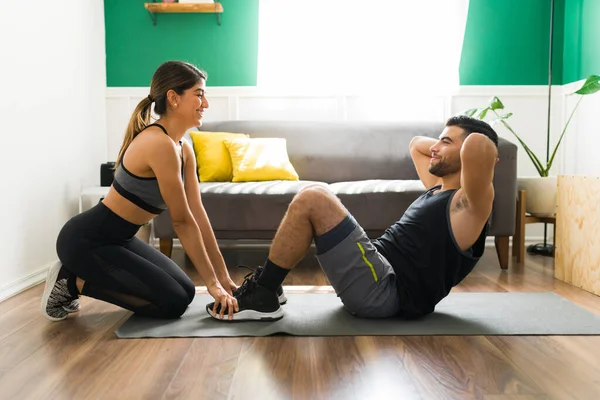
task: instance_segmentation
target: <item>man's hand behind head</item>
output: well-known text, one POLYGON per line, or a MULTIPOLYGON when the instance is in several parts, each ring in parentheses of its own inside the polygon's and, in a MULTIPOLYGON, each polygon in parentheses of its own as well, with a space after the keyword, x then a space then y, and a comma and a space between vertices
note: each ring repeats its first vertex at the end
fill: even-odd
POLYGON ((499 161, 498 153, 498 149, 492 140, 487 136, 483 134, 474 132, 474 133, 469 134, 463 143, 461 150, 461 159, 465 157, 480 157, 482 162, 493 157, 496 163, 499 161))

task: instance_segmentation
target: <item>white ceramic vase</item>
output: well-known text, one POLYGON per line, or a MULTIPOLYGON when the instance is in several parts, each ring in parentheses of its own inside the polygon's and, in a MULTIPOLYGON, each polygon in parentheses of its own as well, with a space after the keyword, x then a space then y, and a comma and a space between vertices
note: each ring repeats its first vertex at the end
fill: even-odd
POLYGON ((534 176, 528 176, 524 177, 518 177, 518 190, 526 190, 526 212, 534 216, 544 217, 554 215, 556 212, 557 176, 546 177, 534 176))

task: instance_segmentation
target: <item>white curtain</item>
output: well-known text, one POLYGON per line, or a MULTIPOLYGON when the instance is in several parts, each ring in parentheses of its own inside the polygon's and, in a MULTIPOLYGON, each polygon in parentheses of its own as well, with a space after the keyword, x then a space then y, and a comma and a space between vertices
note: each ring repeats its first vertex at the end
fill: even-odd
POLYGON ((468 0, 380 0, 376 1, 354 0, 260 0, 259 19, 258 70, 257 86, 264 90, 307 93, 321 92, 348 95, 376 95, 381 93, 401 97, 413 93, 432 95, 443 95, 460 85, 458 72, 468 8, 468 0))

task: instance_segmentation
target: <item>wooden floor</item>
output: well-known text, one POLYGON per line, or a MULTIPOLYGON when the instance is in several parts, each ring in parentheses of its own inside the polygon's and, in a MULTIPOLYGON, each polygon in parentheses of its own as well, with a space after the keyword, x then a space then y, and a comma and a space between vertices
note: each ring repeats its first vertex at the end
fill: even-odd
MULTIPOLYGON (((204 338, 118 340, 114 334, 115 328, 124 322, 130 313, 109 304, 87 298, 81 298, 82 311, 64 321, 50 322, 40 316, 39 303, 43 286, 39 285, 0 304, 0 399, 253 399, 485 399, 489 400, 572 399, 600 399, 600 336, 526 336, 320 337, 204 338)), ((493 248, 488 248, 482 261, 456 291, 553 291, 595 313, 600 315, 600 298, 553 279, 553 259, 540 256, 527 256, 525 266, 512 265, 505 272, 499 269, 493 248)), ((286 280, 285 285, 324 285, 328 283, 313 258, 309 257, 286 280)), ((229 266, 246 261, 250 266, 262 263, 266 254, 258 249, 244 252, 223 251, 229 266)), ((181 250, 174 250, 173 259, 190 273, 197 285, 204 284, 193 271, 181 250)), ((231 272, 239 283, 245 272, 233 266, 231 272)))

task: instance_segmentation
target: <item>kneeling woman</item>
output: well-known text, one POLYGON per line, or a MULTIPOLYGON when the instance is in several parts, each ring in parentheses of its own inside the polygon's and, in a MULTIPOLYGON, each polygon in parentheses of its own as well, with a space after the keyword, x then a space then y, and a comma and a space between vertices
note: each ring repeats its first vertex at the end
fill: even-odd
POLYGON ((191 144, 183 138, 187 130, 200 125, 204 109, 209 107, 205 95, 206 73, 185 62, 170 61, 163 64, 154 73, 151 84, 150 95, 139 103, 130 120, 117 160, 114 181, 105 199, 90 209, 70 219, 61 230, 57 240, 57 251, 60 261, 50 268, 42 298, 42 313, 51 320, 62 320, 71 312, 79 310, 78 295, 88 296, 114 304, 144 316, 160 318, 177 318, 185 312, 195 295, 194 284, 178 265, 153 247, 134 237, 139 228, 164 210, 169 208, 175 230, 186 252, 206 284, 210 295, 232 315, 238 304, 232 294, 236 287, 229 275, 201 200, 194 153, 191 144), (151 125, 152 103, 160 119, 151 125))

